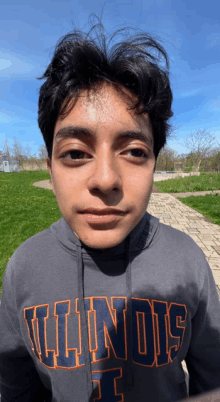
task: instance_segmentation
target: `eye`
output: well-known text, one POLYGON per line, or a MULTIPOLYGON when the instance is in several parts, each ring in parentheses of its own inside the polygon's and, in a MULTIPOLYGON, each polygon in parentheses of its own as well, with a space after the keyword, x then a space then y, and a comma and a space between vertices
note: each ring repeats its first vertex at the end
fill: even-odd
POLYGON ((131 154, 131 156, 138 158, 147 158, 147 156, 148 156, 146 151, 141 150, 143 149, 134 148, 136 149, 131 149, 127 151, 127 152, 131 154))
POLYGON ((86 159, 90 159, 91 157, 90 155, 83 151, 77 150, 72 150, 67 152, 66 152, 61 155, 61 158, 65 158, 73 160, 79 160, 86 159))

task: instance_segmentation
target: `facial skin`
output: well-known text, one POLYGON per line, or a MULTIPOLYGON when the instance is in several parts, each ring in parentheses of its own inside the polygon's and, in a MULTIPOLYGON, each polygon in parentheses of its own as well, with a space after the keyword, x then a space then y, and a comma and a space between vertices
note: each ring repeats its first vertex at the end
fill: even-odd
POLYGON ((139 222, 145 213, 149 200, 152 188, 155 159, 153 151, 153 139, 150 122, 147 114, 143 115, 138 115, 127 109, 130 105, 127 98, 118 93, 113 86, 105 84, 101 86, 95 91, 82 91, 77 102, 71 111, 63 120, 58 119, 55 128, 51 163, 47 159, 47 164, 51 177, 54 193, 64 218, 80 240, 89 247, 103 249, 113 247, 121 243, 139 222), (88 208, 100 209, 115 208, 123 213, 95 214, 90 211, 83 213, 88 208))

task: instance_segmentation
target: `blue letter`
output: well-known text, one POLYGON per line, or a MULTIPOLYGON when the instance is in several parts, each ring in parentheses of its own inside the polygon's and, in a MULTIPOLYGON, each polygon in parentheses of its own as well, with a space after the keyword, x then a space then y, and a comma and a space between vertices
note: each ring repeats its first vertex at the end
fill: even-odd
POLYGON ((166 364, 169 362, 168 348, 169 344, 167 329, 167 323, 166 319, 167 313, 167 304, 166 302, 158 301, 153 301, 154 313, 156 314, 157 326, 156 337, 159 350, 157 357, 157 364, 158 366, 166 364))
POLYGON ((49 367, 54 367, 54 351, 48 351, 47 348, 47 344, 46 325, 46 321, 48 317, 48 306, 46 305, 44 306, 40 306, 36 308, 36 317, 38 320, 38 330, 39 338, 41 353, 41 359, 44 364, 49 367))
POLYGON ((145 366, 153 366, 155 359, 155 352, 153 332, 153 319, 151 307, 149 300, 139 299, 132 299, 132 309, 133 331, 133 358, 135 363, 145 366), (143 317, 143 329, 141 334, 140 332, 140 326, 138 322, 139 318, 137 313, 144 313, 139 315, 143 317), (144 352, 140 352, 140 340, 142 337, 144 344, 145 348, 144 352))
POLYGON ((105 402, 120 402, 124 401, 123 394, 119 394, 118 395, 116 387, 117 389, 116 379, 121 378, 122 376, 122 371, 121 367, 116 369, 112 369, 103 371, 97 371, 92 372, 92 381, 98 383, 99 396, 98 397, 93 399, 94 401, 105 402))
POLYGON ((68 324, 69 306, 70 302, 68 301, 64 301, 66 302, 62 302, 56 303, 56 311, 55 315, 57 320, 57 343, 58 347, 57 366, 60 367, 65 367, 72 368, 76 367, 76 355, 77 349, 73 349, 69 350, 67 342, 68 342, 68 324))

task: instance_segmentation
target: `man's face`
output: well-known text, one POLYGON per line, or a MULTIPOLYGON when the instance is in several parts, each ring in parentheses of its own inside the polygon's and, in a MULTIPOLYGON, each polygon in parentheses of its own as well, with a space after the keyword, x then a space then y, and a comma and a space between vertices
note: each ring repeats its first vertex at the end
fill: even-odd
POLYGON ((139 116, 132 111, 128 110, 129 105, 127 100, 110 85, 103 85, 95 91, 82 91, 77 102, 71 111, 63 120, 59 119, 55 126, 51 166, 48 159, 48 166, 51 176, 54 194, 56 195, 58 204, 64 218, 75 233, 83 243, 90 247, 103 249, 115 246, 122 242, 142 218, 146 210, 151 192, 155 162, 151 125, 147 114, 139 116))

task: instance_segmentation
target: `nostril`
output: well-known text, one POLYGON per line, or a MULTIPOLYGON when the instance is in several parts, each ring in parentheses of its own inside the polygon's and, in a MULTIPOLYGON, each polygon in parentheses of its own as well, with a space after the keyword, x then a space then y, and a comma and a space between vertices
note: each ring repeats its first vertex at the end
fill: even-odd
POLYGON ((108 194, 113 192, 116 193, 117 193, 121 190, 117 187, 112 188, 114 189, 105 189, 97 187, 94 188, 90 191, 95 194, 100 194, 100 193, 104 194, 108 194))

